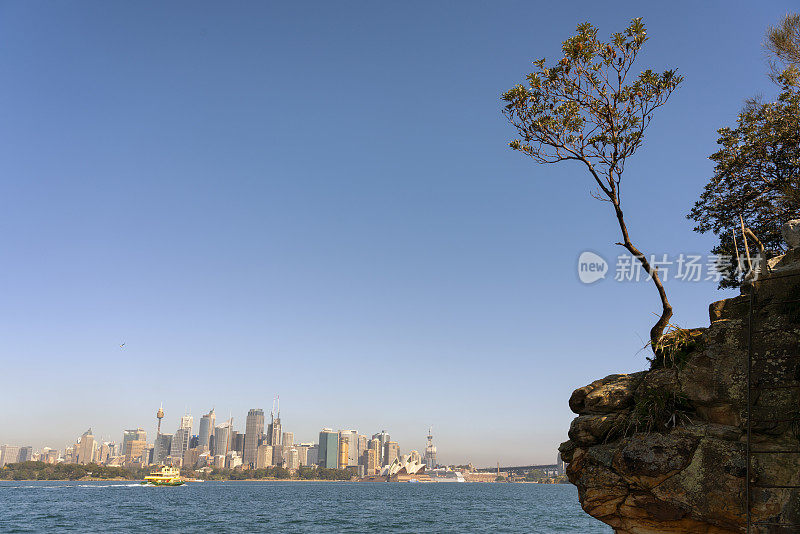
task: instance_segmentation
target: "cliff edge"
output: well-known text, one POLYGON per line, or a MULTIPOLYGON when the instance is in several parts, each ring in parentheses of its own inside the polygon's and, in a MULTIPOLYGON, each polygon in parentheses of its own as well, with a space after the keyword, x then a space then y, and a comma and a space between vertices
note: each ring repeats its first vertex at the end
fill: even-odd
MULTIPOLYGON (((742 289, 742 295, 713 303, 709 309, 711 323, 708 328, 672 331, 654 358, 650 370, 632 374, 612 375, 575 390, 568 403, 577 416, 570 425, 569 440, 559 447, 570 481, 578 487, 580 503, 586 512, 613 527, 618 534, 683 533, 723 534, 746 531, 748 350, 751 354, 750 512, 752 522, 800 523, 800 489, 779 486, 800 486, 800 454, 780 451, 800 451, 800 390, 800 249, 796 249, 769 262, 773 270, 742 289), (750 316, 751 296, 753 300, 752 322, 750 316)), ((764 526, 752 532, 790 532, 764 526)))

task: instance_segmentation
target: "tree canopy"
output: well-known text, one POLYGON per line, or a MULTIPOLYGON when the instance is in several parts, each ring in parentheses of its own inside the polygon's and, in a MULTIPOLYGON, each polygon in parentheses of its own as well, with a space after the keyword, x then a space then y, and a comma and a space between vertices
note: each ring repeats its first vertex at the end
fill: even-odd
POLYGON ((505 103, 504 114, 520 136, 509 144, 512 149, 521 151, 538 163, 555 163, 565 161, 577 161, 585 166, 597 187, 593 197, 612 203, 622 234, 621 245, 637 258, 656 286, 662 305, 662 313, 651 331, 651 341, 654 347, 669 322, 673 311, 655 267, 651 266, 644 254, 632 243, 622 210, 621 183, 626 161, 643 143, 645 131, 655 110, 664 105, 683 79, 674 69, 658 73, 648 68, 636 75, 633 66, 647 38, 645 26, 641 18, 635 18, 623 32, 613 34, 608 42, 599 41, 597 28, 587 22, 577 26, 576 34, 562 43, 563 57, 554 65, 546 67, 546 58, 533 62, 535 70, 527 76, 526 83, 517 85, 501 96, 505 103))
MULTIPOLYGON (((747 256, 741 236, 734 243, 734 234, 741 234, 741 225, 761 243, 768 258, 783 253, 785 249, 780 227, 789 220, 800 217, 800 70, 800 16, 790 14, 777 26, 768 30, 764 46, 784 68, 779 74, 775 74, 775 61, 771 62, 773 80, 779 85, 780 91, 776 102, 766 102, 750 99, 737 117, 736 126, 719 128, 718 150, 709 157, 715 163, 714 172, 688 217, 696 222, 695 231, 702 233, 713 232, 720 239, 711 252, 727 259, 719 265, 725 276, 720 280, 719 288, 736 287, 741 283, 741 276, 736 276, 740 257, 747 256)), ((759 251, 757 247, 749 247, 751 255, 759 251)))

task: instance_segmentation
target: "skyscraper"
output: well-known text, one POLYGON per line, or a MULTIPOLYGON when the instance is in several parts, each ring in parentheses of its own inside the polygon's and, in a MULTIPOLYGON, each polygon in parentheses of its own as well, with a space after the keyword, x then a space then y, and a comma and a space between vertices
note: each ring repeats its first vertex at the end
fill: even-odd
POLYGON ((386 445, 390 440, 390 436, 384 429, 381 432, 373 435, 371 438, 379 440, 380 446, 379 455, 377 461, 381 466, 386 465, 386 456, 387 452, 386 445))
POLYGON ((25 446, 20 448, 19 453, 18 462, 32 461, 33 457, 33 450, 32 446, 25 446))
POLYGON ((246 419, 246 426, 244 442, 243 461, 243 465, 255 468, 257 459, 257 452, 260 441, 261 443, 264 430, 264 413, 262 409, 250 409, 246 419))
POLYGON ((189 447, 193 423, 193 417, 188 413, 181 417, 180 427, 173 436, 170 448, 170 456, 182 459, 185 452, 189 447))
POLYGON ((380 440, 376 438, 372 438, 368 443, 368 450, 373 451, 374 455, 374 463, 377 469, 380 469, 383 465, 382 463, 383 457, 382 457, 380 440))
POLYGON ((425 451, 425 463, 428 469, 433 469, 437 467, 437 449, 433 443, 432 428, 429 428, 427 439, 427 443, 425 451))
POLYGON ((198 447, 202 450, 206 451, 210 450, 213 445, 213 438, 215 423, 215 413, 213 408, 209 413, 202 416, 199 424, 198 447))
POLYGON ((123 455, 127 455, 127 452, 129 448, 129 442, 136 440, 137 441, 146 441, 146 432, 142 428, 138 428, 134 430, 124 430, 123 434, 122 447, 121 451, 123 455))
POLYGON ((282 439, 281 430, 280 410, 279 403, 279 396, 276 396, 276 399, 273 404, 273 408, 271 412, 271 419, 268 427, 267 438, 267 444, 274 447, 282 444, 281 439, 282 439))
POLYGON ((386 444, 386 452, 385 465, 390 465, 395 459, 399 459, 400 453, 399 445, 395 441, 391 441, 386 444))
POLYGON ((348 465, 349 457, 348 459, 349 449, 349 441, 345 434, 344 437, 341 431, 339 434, 339 450, 338 463, 337 467, 340 469, 345 469, 348 465))
POLYGON ((348 456, 347 461, 345 465, 358 465, 358 434, 357 430, 339 430, 340 448, 340 453, 341 455, 342 442, 347 442, 348 456))
POLYGON ((273 465, 272 459, 273 455, 273 449, 271 445, 261 444, 257 449, 256 468, 260 469, 263 468, 268 467, 273 465))
POLYGON ((294 444, 294 437, 293 432, 282 432, 281 444, 287 447, 288 447, 294 444))
POLYGON ((95 462, 95 450, 97 447, 97 443, 93 435, 90 427, 80 438, 77 450, 77 455, 76 462, 80 464, 87 464, 95 462))
POLYGON ((225 457, 230 451, 232 432, 232 420, 224 422, 222 425, 215 427, 214 436, 214 452, 215 456, 221 456, 225 457))
POLYGON ((19 458, 19 447, 10 445, 3 445, 0 449, 0 467, 12 463, 17 463, 19 458))
POLYGON ((323 428, 319 435, 318 456, 318 465, 322 468, 338 468, 338 455, 339 457, 338 444, 339 438, 338 433, 329 428, 323 428))
POLYGON ((154 444, 153 459, 153 463, 159 465, 163 464, 170 453, 171 444, 173 436, 172 434, 159 434, 156 439, 154 444))

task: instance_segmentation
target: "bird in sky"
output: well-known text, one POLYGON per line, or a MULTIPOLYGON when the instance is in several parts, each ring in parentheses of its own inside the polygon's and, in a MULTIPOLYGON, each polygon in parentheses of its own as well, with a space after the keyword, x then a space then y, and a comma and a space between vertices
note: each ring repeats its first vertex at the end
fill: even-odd
POLYGON ((120 348, 123 348, 126 344, 127 343, 122 343, 120 346, 120 348))

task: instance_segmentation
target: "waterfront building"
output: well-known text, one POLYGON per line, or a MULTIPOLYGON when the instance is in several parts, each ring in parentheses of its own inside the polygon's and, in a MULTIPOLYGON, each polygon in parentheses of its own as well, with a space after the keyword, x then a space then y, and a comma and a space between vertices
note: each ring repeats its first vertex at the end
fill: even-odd
POLYGON ((343 435, 340 430, 339 437, 339 452, 338 463, 337 467, 340 469, 345 469, 349 464, 349 441, 345 435, 343 440, 343 435))
POLYGON ((257 454, 256 465, 255 467, 259 469, 269 467, 273 465, 273 448, 271 445, 261 444, 257 449, 257 454))
POLYGON ((219 454, 221 455, 215 455, 213 458, 213 466, 214 468, 223 469, 225 468, 225 463, 226 457, 227 456, 219 454))
POLYGON ((391 465, 395 460, 399 461, 400 457, 400 452, 399 445, 393 441, 389 441, 386 445, 386 450, 385 465, 391 465))
POLYGON ((318 454, 318 465, 323 468, 337 468, 339 455, 338 446, 338 434, 329 428, 323 428, 319 435, 318 454))
POLYGON ((173 437, 173 434, 158 434, 155 441, 154 446, 152 462, 157 465, 162 465, 166 459, 170 454, 171 445, 173 437))
POLYGON ((215 413, 213 408, 209 413, 202 416, 200 420, 198 438, 198 447, 206 451, 209 451, 213 445, 213 439, 215 424, 215 413))
POLYGON ((243 447, 243 464, 247 467, 255 467, 258 447, 264 433, 264 411, 261 409, 250 409, 246 419, 246 426, 243 447))
POLYGON ((8 445, 0 446, 0 467, 1 467, 7 464, 14 463, 18 463, 20 448, 17 446, 8 445))

